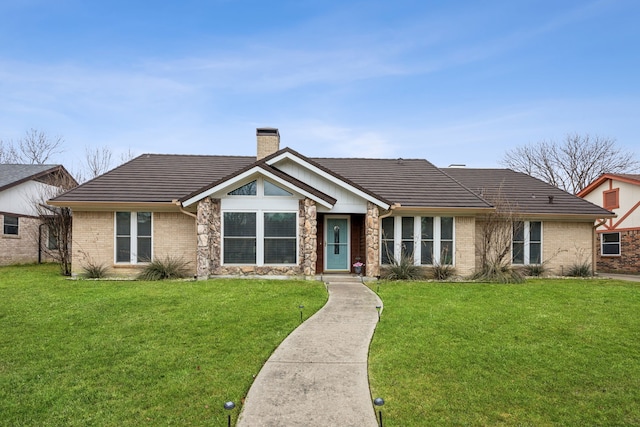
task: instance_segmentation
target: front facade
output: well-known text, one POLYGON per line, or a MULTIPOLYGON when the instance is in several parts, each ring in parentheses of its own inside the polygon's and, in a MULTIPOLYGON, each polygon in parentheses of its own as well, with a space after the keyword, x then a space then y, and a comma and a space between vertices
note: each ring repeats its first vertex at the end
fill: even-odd
POLYGON ((604 272, 636 274, 640 273, 640 175, 634 174, 604 174, 597 179, 579 193, 580 197, 613 212, 618 216, 614 218, 604 218, 597 221, 597 237, 596 254, 598 269, 604 272))
POLYGON ((36 204, 43 201, 59 192, 57 183, 61 175, 70 180, 74 179, 59 165, 42 165, 0 164, 0 265, 31 263, 41 261, 52 261, 48 255, 57 243, 55 238, 41 219, 36 204))
MULTIPOLYGON (((496 209, 475 185, 494 174, 471 177, 472 187, 457 171, 440 169, 423 159, 384 159, 308 158, 288 148, 281 149, 278 129, 264 128, 257 131, 258 157, 143 155, 120 167, 51 201, 55 205, 72 207, 73 211, 73 273, 80 274, 87 263, 108 265, 118 275, 133 275, 152 258, 179 257, 190 263, 193 275, 199 278, 227 275, 315 276, 322 274, 355 272, 358 266, 367 277, 379 276, 383 267, 406 256, 425 268, 443 264, 452 265, 460 276, 472 274, 478 267, 477 237, 483 217, 496 209)), ((547 262, 559 273, 574 260, 579 250, 591 253, 593 248, 593 222, 596 217, 608 214, 605 210, 536 180, 534 191, 540 191, 540 205, 552 193, 557 201, 550 207, 525 204, 531 211, 514 227, 513 264, 524 265, 547 262), (576 247, 566 245, 570 236, 576 247), (558 254, 557 247, 567 248, 558 254)), ((515 172, 510 171, 501 179, 509 181, 515 172)), ((528 185, 534 178, 517 176, 528 185)), ((482 188, 496 185, 488 180, 482 188)))

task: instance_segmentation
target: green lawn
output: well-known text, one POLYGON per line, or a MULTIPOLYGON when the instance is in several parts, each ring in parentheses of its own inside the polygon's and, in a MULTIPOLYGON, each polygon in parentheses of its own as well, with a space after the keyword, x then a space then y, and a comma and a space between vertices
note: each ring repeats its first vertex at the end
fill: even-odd
POLYGON ((304 305, 304 316, 308 317, 326 302, 326 290, 320 282, 303 281, 217 280, 194 282, 73 281, 57 276, 58 266, 0 267, 0 426, 21 426, 226 425, 225 401, 230 400, 240 403, 262 365, 278 344, 300 323, 299 305, 304 305))
POLYGON ((398 426, 640 426, 640 284, 607 280, 532 280, 520 285, 429 283, 382 283, 378 290, 385 307, 370 349, 370 379, 373 395, 384 397, 383 418, 387 427, 398 426))

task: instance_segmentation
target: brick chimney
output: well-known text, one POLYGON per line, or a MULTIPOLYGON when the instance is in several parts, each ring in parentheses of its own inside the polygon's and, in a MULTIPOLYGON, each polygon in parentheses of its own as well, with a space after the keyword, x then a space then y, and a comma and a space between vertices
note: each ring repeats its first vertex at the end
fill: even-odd
POLYGON ((277 128, 270 128, 257 128, 256 135, 257 133, 257 160, 260 160, 276 152, 280 149, 280 137, 279 132, 277 128))

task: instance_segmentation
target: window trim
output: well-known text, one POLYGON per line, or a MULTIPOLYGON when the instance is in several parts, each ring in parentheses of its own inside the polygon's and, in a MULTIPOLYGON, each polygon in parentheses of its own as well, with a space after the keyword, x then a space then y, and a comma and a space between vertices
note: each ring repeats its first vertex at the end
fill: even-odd
POLYGON ((143 265, 148 264, 154 257, 154 222, 155 224, 154 212, 146 211, 115 211, 113 216, 114 224, 114 264, 121 265, 143 265), (150 238, 151 254, 150 261, 138 261, 138 237, 138 213, 149 213, 151 220, 151 232, 150 236, 141 236, 150 238), (117 245, 118 232, 117 221, 117 213, 130 213, 130 234, 128 235, 130 240, 129 245, 129 261, 117 261, 117 254, 118 248, 117 245))
POLYGON ((621 237, 622 237, 620 232, 602 232, 604 233, 600 233, 600 256, 605 257, 619 257, 622 255, 621 252, 621 242, 622 244, 621 237), (604 238, 605 233, 606 234, 611 234, 609 235, 617 234, 618 238, 617 244, 616 242, 612 243, 610 242, 606 244, 608 245, 617 245, 618 250, 616 254, 605 254, 603 250, 605 245, 604 238))
POLYGON ((604 190, 603 193, 603 207, 608 210, 617 209, 620 207, 619 198, 619 188, 614 188, 616 189, 604 190), (607 196, 611 194, 615 194, 615 203, 611 205, 607 204, 607 196))
POLYGON ((517 266, 536 265, 540 265, 544 262, 543 255, 543 244, 544 236, 543 221, 533 221, 524 220, 520 221, 512 221, 511 244, 511 264, 517 266), (514 243, 523 243, 523 263, 514 263, 514 243), (530 254, 531 243, 535 243, 540 245, 540 262, 532 264, 531 261, 531 252, 530 254), (532 241, 530 237, 530 231, 531 223, 540 223, 540 240, 532 241), (523 241, 514 241, 515 222, 523 222, 523 241))
POLYGON ((6 236, 11 236, 18 237, 20 234, 20 218, 18 215, 14 215, 4 214, 3 217, 3 235, 6 236), (14 219, 15 217, 15 224, 7 224, 7 218, 11 218, 14 219), (15 228, 15 233, 11 232, 7 232, 7 231, 9 227, 14 228, 15 228))
POLYGON ((452 218, 452 239, 445 239, 446 243, 450 241, 452 246, 451 263, 446 265, 455 266, 456 262, 455 251, 456 253, 456 217, 451 215, 431 216, 405 216, 399 215, 385 218, 383 219, 393 218, 394 234, 393 239, 382 237, 382 220, 380 223, 380 246, 381 250, 379 255, 380 265, 390 265, 388 264, 383 264, 383 257, 382 252, 385 246, 382 242, 393 241, 393 257, 398 260, 402 253, 402 242, 407 239, 402 239, 402 218, 409 217, 413 218, 413 249, 413 259, 414 265, 428 267, 441 264, 442 235, 441 230, 441 222, 442 218, 452 218), (423 241, 422 237, 422 218, 433 218, 433 240, 429 239, 423 240, 433 242, 433 256, 431 264, 422 264, 421 254, 423 241))

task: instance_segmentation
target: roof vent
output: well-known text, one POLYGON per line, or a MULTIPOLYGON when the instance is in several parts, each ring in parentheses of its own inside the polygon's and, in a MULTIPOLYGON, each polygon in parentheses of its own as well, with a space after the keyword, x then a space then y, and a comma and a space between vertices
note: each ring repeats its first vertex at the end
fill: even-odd
POLYGON ((548 195, 549 204, 552 204, 554 200, 554 196, 550 195, 549 197, 548 195))
POLYGON ((452 168, 465 168, 466 166, 466 164, 451 164, 447 167, 452 168))

